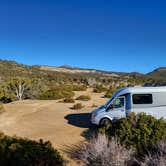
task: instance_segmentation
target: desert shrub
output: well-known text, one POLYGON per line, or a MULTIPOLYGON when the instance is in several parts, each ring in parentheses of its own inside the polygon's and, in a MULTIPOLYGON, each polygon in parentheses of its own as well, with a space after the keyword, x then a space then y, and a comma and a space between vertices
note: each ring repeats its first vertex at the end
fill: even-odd
POLYGON ((94 108, 99 106, 95 104, 94 104, 93 103, 91 107, 94 108))
POLYGON ((76 101, 72 98, 66 98, 62 101, 65 103, 74 103, 76 101))
POLYGON ((62 84, 57 87, 53 87, 56 88, 60 88, 65 90, 76 91, 83 91, 87 90, 87 86, 82 84, 81 85, 77 84, 62 84))
POLYGON ((0 102, 3 103, 7 103, 12 102, 12 97, 11 93, 9 93, 11 94, 7 93, 7 89, 5 85, 5 82, 4 84, 3 82, 4 86, 1 86, 0 89, 0 102))
POLYGON ((9 97, 4 96, 0 98, 0 102, 5 103, 3 104, 8 103, 12 102, 12 99, 9 97))
POLYGON ((73 85, 73 91, 86 91, 87 90, 87 86, 85 85, 73 85))
POLYGON ((93 92, 98 93, 100 93, 106 91, 107 89, 101 85, 96 85, 94 89, 93 88, 93 92))
POLYGON ((92 98, 88 95, 82 95, 76 98, 76 100, 78 100, 87 101, 91 99, 92 98))
POLYGON ((82 109, 83 107, 82 103, 77 103, 73 105, 72 109, 78 110, 76 109, 82 109))
POLYGON ((53 100, 65 98, 70 98, 74 96, 74 92, 69 89, 69 90, 61 88, 57 88, 55 89, 51 89, 44 92, 39 98, 45 100, 53 100))
POLYGON ((45 85, 41 80, 35 79, 24 78, 18 77, 13 77, 15 78, 11 78, 7 81, 3 82, 2 86, 0 88, 0 101, 4 103, 8 103, 16 100, 29 99, 35 99, 39 98, 40 94, 44 92, 46 90, 46 86, 45 85))
POLYGON ((104 96, 104 97, 109 98, 111 98, 114 93, 116 90, 114 89, 110 89, 108 90, 107 90, 104 96))
POLYGON ((161 141, 153 148, 156 149, 152 152, 150 152, 145 156, 144 161, 139 162, 140 166, 165 166, 166 164, 166 141, 164 140, 165 141, 161 141))
POLYGON ((138 154, 142 154, 146 153, 147 148, 149 150, 151 150, 153 146, 153 145, 157 144, 161 139, 166 139, 166 122, 162 119, 156 119, 153 117, 152 116, 143 114, 143 113, 136 115, 133 113, 132 113, 127 117, 129 118, 123 118, 119 120, 111 125, 103 129, 100 129, 110 137, 117 136, 121 144, 125 145, 127 147, 132 146, 137 150, 138 154))
POLYGON ((123 146, 120 145, 116 138, 112 138, 111 141, 104 135, 99 134, 97 137, 92 137, 88 144, 82 144, 81 147, 79 147, 75 148, 74 152, 72 155, 79 160, 82 161, 85 166, 125 166, 129 165, 129 161, 131 164, 131 160, 133 156, 134 152, 132 149, 127 149, 123 146))
POLYGON ((0 165, 15 166, 33 166, 37 165, 44 166, 53 166, 55 165, 62 166, 64 165, 64 161, 62 157, 57 150, 53 148, 50 142, 43 142, 42 140, 38 141, 34 141, 27 139, 19 138, 15 137, 11 137, 7 136, 2 133, 0 133, 0 165))

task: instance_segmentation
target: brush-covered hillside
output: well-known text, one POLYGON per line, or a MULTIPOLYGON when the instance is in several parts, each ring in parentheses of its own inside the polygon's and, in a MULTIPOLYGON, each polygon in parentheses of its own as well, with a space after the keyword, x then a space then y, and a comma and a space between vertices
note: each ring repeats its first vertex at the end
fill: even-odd
POLYGON ((166 67, 160 67, 162 68, 158 68, 153 71, 147 74, 150 75, 148 76, 155 77, 166 78, 166 67))
POLYGON ((110 82, 113 80, 121 80, 121 79, 125 80, 136 79, 141 80, 142 78, 146 79, 146 76, 142 74, 136 73, 132 73, 112 72, 104 71, 93 69, 89 69, 73 68, 69 66, 54 67, 48 66, 29 66, 21 64, 11 61, 4 60, 0 60, 0 78, 1 82, 4 81, 9 80, 16 77, 23 77, 34 78, 39 79, 45 82, 53 82, 53 81, 57 83, 70 83, 68 82, 88 84, 88 79, 94 79, 98 82, 110 82))
POLYGON ((153 77, 158 77, 162 79, 166 78, 166 68, 161 68, 157 69, 152 72, 147 74, 147 75, 136 72, 127 73, 121 72, 115 72, 105 71, 93 69, 86 69, 68 66, 62 66, 58 67, 52 66, 47 66, 39 65, 29 66, 17 63, 18 62, 4 60, 0 60, 0 76, 1 80, 5 80, 10 79, 17 76, 22 77, 38 78, 42 79, 46 79, 51 77, 55 79, 56 78, 58 79, 55 81, 71 81, 71 80, 75 81, 76 78, 79 79, 90 77, 93 78, 93 77, 97 79, 97 77, 110 79, 111 78, 122 78, 127 79, 131 78, 136 79, 142 79, 142 78, 146 80, 150 78, 153 79, 153 77))
POLYGON ((56 67, 37 65, 39 66, 29 66, 21 64, 11 61, 4 60, 0 60, 0 102, 7 102, 20 99, 49 99, 47 100, 53 99, 70 98, 74 96, 74 91, 85 90, 89 87, 94 89, 95 93, 106 92, 105 97, 110 97, 115 90, 122 87, 140 85, 140 86, 145 85, 163 85, 166 81, 163 68, 154 73, 148 74, 147 75, 134 72, 132 73, 115 72, 111 72, 93 69, 89 69, 75 68, 68 66, 64 66, 56 67))

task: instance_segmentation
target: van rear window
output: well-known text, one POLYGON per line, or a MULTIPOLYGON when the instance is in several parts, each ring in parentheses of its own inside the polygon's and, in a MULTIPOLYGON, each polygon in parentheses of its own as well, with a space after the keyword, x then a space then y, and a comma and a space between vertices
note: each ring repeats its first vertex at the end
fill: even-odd
POLYGON ((152 94, 133 94, 133 104, 152 104, 153 102, 152 98, 152 94))

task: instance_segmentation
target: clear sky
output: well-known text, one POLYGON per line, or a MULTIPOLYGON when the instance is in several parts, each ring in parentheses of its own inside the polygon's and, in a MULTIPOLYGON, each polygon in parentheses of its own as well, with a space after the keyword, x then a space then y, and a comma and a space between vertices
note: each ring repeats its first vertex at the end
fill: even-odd
POLYGON ((0 59, 14 60, 18 62, 30 65, 39 64, 56 66, 65 65, 70 65, 75 67, 94 68, 111 71, 126 71, 124 72, 136 71, 146 73, 160 66, 166 66, 166 0, 39 0, 0 0, 0 59))

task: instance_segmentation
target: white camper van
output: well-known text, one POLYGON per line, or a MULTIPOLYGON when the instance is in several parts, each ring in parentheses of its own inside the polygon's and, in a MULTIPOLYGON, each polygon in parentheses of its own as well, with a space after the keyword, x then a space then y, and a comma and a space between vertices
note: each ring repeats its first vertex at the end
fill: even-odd
POLYGON ((161 118, 162 116, 165 120, 166 118, 166 87, 130 87, 122 89, 121 89, 116 92, 108 102, 99 108, 92 111, 92 115, 91 120, 92 124, 100 125, 104 126, 108 124, 111 121, 115 121, 121 118, 127 117, 130 112, 134 112, 136 114, 143 112, 147 114, 147 115, 151 115, 157 118, 161 118))

